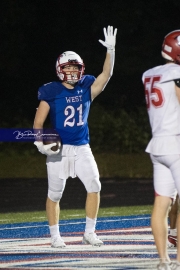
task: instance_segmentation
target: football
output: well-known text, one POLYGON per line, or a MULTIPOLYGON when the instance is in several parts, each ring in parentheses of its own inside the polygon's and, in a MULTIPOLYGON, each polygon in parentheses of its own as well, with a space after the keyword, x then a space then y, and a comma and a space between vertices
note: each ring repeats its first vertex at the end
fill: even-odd
POLYGON ((52 152, 53 151, 57 151, 59 148, 60 150, 61 144, 60 140, 55 140, 57 141, 53 140, 52 141, 48 140, 49 141, 44 140, 43 143, 43 144, 48 145, 49 144, 56 143, 56 145, 51 147, 52 152))

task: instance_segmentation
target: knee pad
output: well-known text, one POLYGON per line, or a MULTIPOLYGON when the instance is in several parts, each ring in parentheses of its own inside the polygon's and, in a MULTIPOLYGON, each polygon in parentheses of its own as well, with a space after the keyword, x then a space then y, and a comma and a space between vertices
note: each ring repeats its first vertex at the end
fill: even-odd
POLYGON ((54 202, 59 202, 62 197, 63 191, 61 192, 55 191, 57 192, 50 190, 48 190, 48 198, 52 200, 54 202))
POLYGON ((52 181, 52 179, 49 179, 48 186, 48 197, 54 202, 58 202, 62 197, 63 192, 65 187, 66 181, 67 180, 60 179, 52 181))
POLYGON ((86 190, 87 190, 88 193, 96 192, 100 192, 101 188, 101 184, 99 178, 95 178, 91 180, 91 184, 90 182, 89 184, 86 190))

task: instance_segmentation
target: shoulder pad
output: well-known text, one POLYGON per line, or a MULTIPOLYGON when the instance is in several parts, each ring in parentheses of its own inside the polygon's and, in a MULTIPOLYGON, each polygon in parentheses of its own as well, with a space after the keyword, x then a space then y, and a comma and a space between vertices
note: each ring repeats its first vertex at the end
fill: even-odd
POLYGON ((86 87, 90 86, 94 83, 95 79, 95 77, 91 75, 87 75, 83 76, 81 80, 80 79, 79 84, 81 84, 82 86, 82 84, 86 87))
POLYGON ((167 64, 166 68, 167 66, 166 72, 162 75, 164 75, 161 81, 162 82, 166 82, 173 81, 180 78, 180 66, 176 64, 167 64))
POLYGON ((45 84, 38 89, 38 99, 41 100, 48 100, 46 101, 53 99, 57 95, 57 91, 60 90, 61 86, 61 83, 59 82, 52 82, 45 84))

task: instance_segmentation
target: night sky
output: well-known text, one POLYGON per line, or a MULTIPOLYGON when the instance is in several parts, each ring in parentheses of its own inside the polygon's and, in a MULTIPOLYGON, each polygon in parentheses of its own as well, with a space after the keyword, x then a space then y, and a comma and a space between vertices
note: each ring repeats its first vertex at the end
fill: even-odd
POLYGON ((103 27, 110 25, 118 28, 116 47, 116 57, 113 77, 112 77, 105 90, 95 101, 108 110, 120 107, 126 110, 132 110, 139 106, 145 106, 143 88, 141 80, 142 74, 145 70, 157 65, 165 63, 161 57, 161 46, 165 35, 169 32, 180 28, 180 0, 161 1, 155 0, 151 1, 141 0, 134 1, 130 0, 123 1, 119 0, 91 0, 87 1, 79 0, 75 1, 67 0, 0 0, 0 72, 1 80, 0 117, 1 121, 10 122, 13 117, 17 115, 21 118, 27 118, 33 121, 36 108, 39 103, 37 99, 37 92, 39 87, 43 84, 57 79, 55 71, 55 63, 58 56, 64 51, 71 50, 76 52, 83 58, 86 68, 85 73, 96 76, 101 73, 106 51, 106 49, 98 42, 99 38, 104 40, 103 27))

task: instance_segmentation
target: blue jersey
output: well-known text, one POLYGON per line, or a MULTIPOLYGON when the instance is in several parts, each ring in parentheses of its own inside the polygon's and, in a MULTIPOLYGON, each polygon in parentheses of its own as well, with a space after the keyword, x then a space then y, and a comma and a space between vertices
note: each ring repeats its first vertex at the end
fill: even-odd
POLYGON ((90 108, 91 100, 91 86, 95 80, 95 76, 86 75, 75 85, 74 89, 68 89, 60 82, 52 82, 44 85, 39 88, 38 95, 38 99, 46 101, 50 107, 50 117, 53 127, 58 133, 61 139, 62 144, 81 145, 89 143, 89 136, 88 121, 87 123, 90 108))

